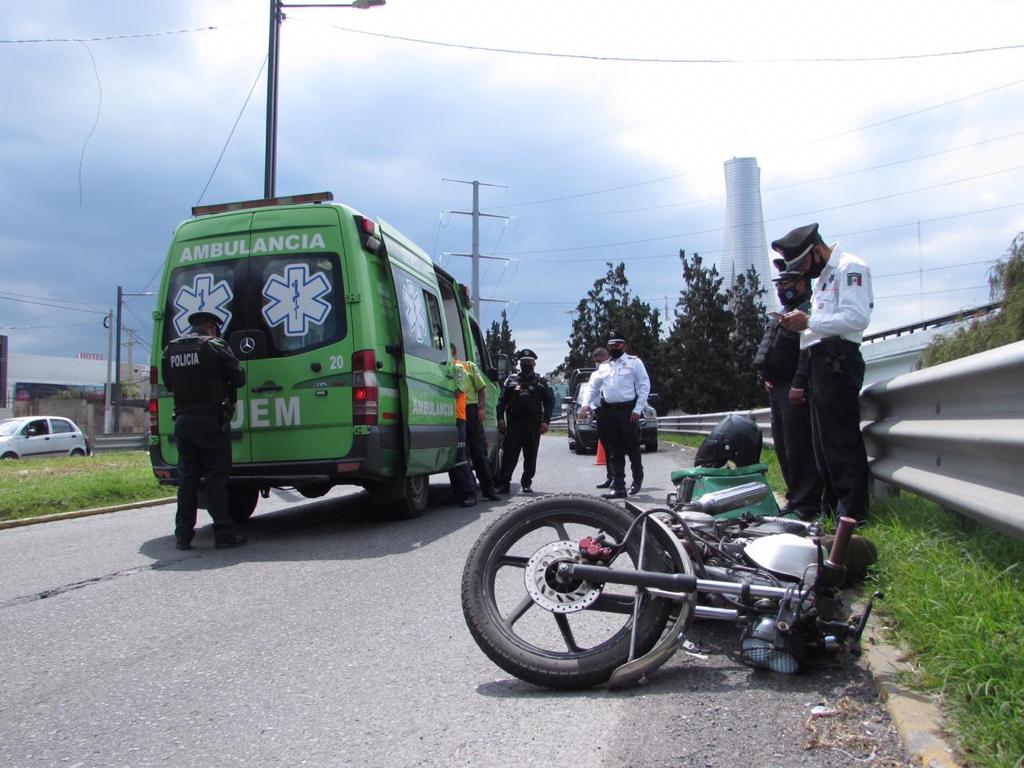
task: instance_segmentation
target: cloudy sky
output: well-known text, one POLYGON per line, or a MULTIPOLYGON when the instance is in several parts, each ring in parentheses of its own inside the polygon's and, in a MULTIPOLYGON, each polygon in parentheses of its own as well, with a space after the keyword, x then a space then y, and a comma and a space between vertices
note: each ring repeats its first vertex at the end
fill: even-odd
MULTIPOLYGON (((1024 50, 1021 2, 804 3, 558 0, 389 0, 374 10, 289 8, 281 35, 278 195, 331 190, 336 199, 399 227, 459 278, 469 282, 469 260, 448 254, 470 250, 469 218, 447 212, 471 209, 471 187, 447 180, 480 180, 482 210, 509 218, 483 221, 480 250, 509 260, 484 261, 482 297, 484 326, 506 307, 519 345, 536 348, 547 371, 563 357, 572 308, 610 261, 624 261, 634 293, 670 313, 682 286, 678 250, 720 258, 725 208, 723 162, 731 157, 755 156, 761 168, 767 239, 814 220, 827 238, 868 260, 875 276, 876 308, 870 330, 879 331, 988 302, 987 269, 1024 227, 1024 50)), ((69 356, 108 349, 102 321, 120 284, 129 294, 153 291, 171 233, 194 205, 263 196, 268 1, 264 0, 183 0, 176 2, 38 0, 8 5, 0 19, 0 327, 15 351, 69 356)), ((130 296, 124 320, 137 336, 133 357, 148 355, 153 298, 130 296)))

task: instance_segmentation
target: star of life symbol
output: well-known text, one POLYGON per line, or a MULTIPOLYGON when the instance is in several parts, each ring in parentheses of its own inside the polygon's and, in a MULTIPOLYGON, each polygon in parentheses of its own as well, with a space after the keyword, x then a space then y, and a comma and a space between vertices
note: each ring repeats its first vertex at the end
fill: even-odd
POLYGON ((192 285, 182 285, 172 302, 175 309, 174 324, 178 336, 188 333, 190 326, 188 318, 191 314, 201 311, 209 312, 219 317, 222 322, 222 329, 226 329, 230 323, 233 314, 227 308, 233 297, 233 293, 228 283, 223 280, 217 280, 212 273, 201 273, 194 276, 192 285))
POLYGON ((403 298, 402 303, 409 333, 420 343, 424 343, 427 336, 427 326, 426 309, 421 290, 412 281, 408 280, 403 284, 403 298))
POLYGON ((330 303, 320 298, 331 291, 331 285, 322 271, 310 275, 308 264, 293 264, 286 267, 284 276, 271 275, 263 287, 262 295, 271 301, 262 308, 262 315, 270 327, 282 325, 286 336, 304 336, 308 333, 310 324, 322 325, 331 310, 330 303))

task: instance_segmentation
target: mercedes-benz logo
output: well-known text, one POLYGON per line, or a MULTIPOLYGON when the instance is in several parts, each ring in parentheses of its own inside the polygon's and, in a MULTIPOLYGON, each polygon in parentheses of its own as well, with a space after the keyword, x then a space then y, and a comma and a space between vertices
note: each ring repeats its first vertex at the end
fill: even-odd
POLYGON ((250 354, 256 349, 256 342, 252 337, 246 336, 241 339, 239 346, 241 352, 246 355, 250 354))

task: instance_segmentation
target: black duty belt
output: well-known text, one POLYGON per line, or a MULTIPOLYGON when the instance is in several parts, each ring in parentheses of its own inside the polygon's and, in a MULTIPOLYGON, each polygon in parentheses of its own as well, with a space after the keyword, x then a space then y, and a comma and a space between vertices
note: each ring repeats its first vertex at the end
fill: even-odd
POLYGON ((838 351, 846 349, 858 350, 860 345, 854 342, 838 337, 828 337, 813 345, 808 348, 808 354, 813 357, 817 356, 833 354, 838 351))
POLYGON ((601 408, 620 409, 627 408, 631 410, 635 407, 636 399, 629 401, 625 401, 612 403, 604 400, 601 401, 601 408))

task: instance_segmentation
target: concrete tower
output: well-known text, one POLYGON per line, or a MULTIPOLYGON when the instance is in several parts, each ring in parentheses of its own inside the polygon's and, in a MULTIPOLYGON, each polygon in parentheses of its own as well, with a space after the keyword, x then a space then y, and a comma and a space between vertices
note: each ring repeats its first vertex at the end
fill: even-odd
POLYGON ((737 276, 743 274, 752 266, 757 270, 762 286, 768 289, 763 301, 768 309, 774 309, 779 305, 771 281, 774 274, 770 264, 760 193, 760 170, 754 157, 732 158, 724 163, 726 186, 726 204, 724 246, 720 269, 726 286, 732 286, 737 276))

